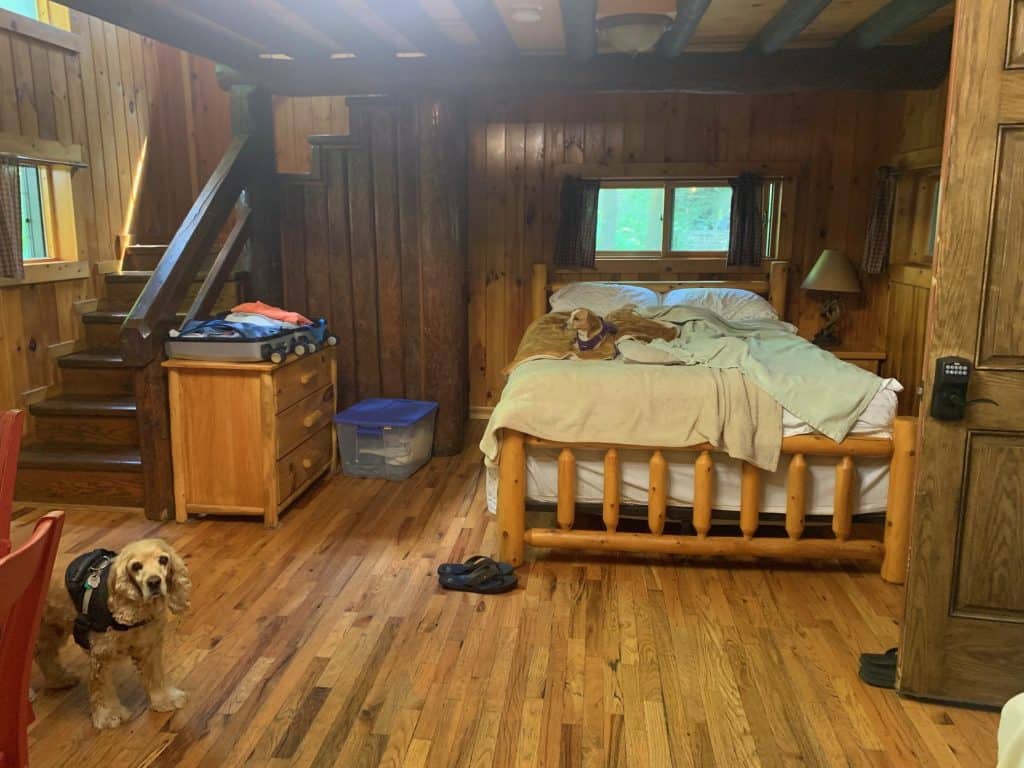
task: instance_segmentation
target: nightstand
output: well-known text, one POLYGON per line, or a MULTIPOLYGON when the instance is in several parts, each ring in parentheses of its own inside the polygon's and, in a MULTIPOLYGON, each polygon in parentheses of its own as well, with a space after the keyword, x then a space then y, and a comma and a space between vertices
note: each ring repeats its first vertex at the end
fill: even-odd
POLYGON ((881 366, 886 357, 886 352, 879 350, 848 348, 838 348, 830 350, 842 360, 849 362, 861 368, 880 376, 881 366))

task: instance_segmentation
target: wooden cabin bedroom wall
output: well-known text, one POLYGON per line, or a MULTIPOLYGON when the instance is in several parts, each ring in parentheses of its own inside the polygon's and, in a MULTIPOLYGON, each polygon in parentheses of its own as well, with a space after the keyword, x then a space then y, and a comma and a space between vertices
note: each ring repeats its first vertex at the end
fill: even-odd
POLYGON ((72 175, 77 258, 44 270, 74 275, 74 279, 51 280, 37 275, 20 284, 0 280, 0 409, 26 407, 60 384, 55 356, 73 351, 83 333, 75 307, 97 297, 100 270, 115 268, 119 245, 131 241, 167 243, 230 140, 229 103, 217 85, 211 63, 80 13, 50 3, 51 19, 68 29, 43 38, 32 33, 33 27, 6 13, 0 26, 0 134, 28 140, 51 140, 66 145, 80 145, 87 166, 72 175))
POLYGON ((947 97, 947 83, 933 91, 906 93, 903 98, 898 140, 891 163, 902 170, 894 213, 891 261, 888 271, 889 285, 885 347, 887 355, 883 368, 884 375, 895 377, 903 383, 904 389, 900 396, 900 415, 916 415, 921 407, 917 390, 922 380, 925 337, 932 275, 931 258, 921 246, 931 225, 933 186, 917 183, 922 177, 914 172, 936 173, 941 160, 947 97))
MULTIPOLYGON (((529 278, 532 263, 543 260, 552 265, 558 214, 558 183, 554 171, 559 164, 654 162, 735 162, 800 164, 791 256, 788 317, 808 338, 818 329, 818 299, 800 292, 800 283, 823 248, 839 248, 857 265, 862 255, 874 172, 902 147, 932 139, 925 127, 937 109, 930 94, 846 92, 756 95, 565 95, 475 101, 469 105, 470 407, 479 416, 496 403, 505 381, 500 371, 512 357, 529 319, 529 278)), ((845 347, 885 348, 889 285, 885 274, 863 277, 864 295, 846 300, 845 347)), ((636 273, 619 277, 657 279, 654 275, 636 273)))

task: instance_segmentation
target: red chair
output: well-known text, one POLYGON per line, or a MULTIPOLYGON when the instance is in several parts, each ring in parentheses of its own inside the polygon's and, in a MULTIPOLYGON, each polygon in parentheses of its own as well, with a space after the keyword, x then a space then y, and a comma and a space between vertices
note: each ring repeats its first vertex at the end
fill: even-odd
POLYGON ((0 768, 21 768, 28 765, 28 748, 27 729, 34 717, 28 697, 32 659, 48 588, 64 522, 64 512, 52 512, 42 517, 37 523, 31 538, 21 547, 0 560, 0 654, 0 737, 0 768))
POLYGON ((10 410, 0 414, 0 558, 10 552, 11 546, 10 526, 12 515, 13 500, 18 459, 24 420, 24 412, 19 410, 10 410))

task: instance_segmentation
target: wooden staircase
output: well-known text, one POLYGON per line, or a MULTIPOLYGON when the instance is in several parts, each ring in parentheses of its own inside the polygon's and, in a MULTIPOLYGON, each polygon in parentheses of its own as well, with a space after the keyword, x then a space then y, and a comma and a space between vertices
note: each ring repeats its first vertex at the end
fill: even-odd
MULTIPOLYGON (((121 352, 120 331, 168 246, 164 245, 129 246, 122 263, 122 271, 105 275, 105 297, 100 299, 96 310, 82 314, 86 349, 59 358, 62 382, 60 394, 29 406, 34 420, 33 436, 21 450, 15 497, 20 501, 119 506, 145 506, 146 493, 139 402, 147 385, 139 366, 124 359, 121 352)), ((232 273, 224 282, 212 311, 224 311, 244 299, 246 273, 232 273)), ((195 275, 176 318, 180 322, 203 283, 204 275, 195 275)))

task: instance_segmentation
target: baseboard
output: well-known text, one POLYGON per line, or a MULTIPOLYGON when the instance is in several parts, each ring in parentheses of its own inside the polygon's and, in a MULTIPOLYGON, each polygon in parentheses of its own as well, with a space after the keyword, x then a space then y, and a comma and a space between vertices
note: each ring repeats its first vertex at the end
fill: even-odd
POLYGON ((469 418, 473 420, 489 420, 490 417, 493 410, 493 406, 470 406, 469 413, 469 418))

